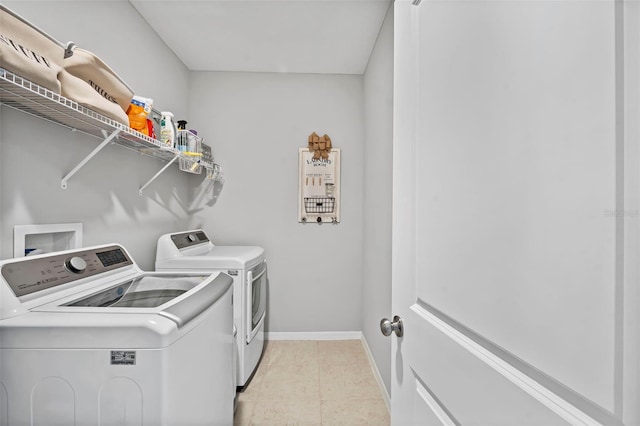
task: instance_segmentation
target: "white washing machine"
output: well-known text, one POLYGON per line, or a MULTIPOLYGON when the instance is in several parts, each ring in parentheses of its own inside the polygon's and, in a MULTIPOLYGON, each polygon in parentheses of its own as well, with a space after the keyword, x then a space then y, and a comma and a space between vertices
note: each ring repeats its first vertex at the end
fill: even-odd
POLYGON ((237 329, 236 341, 238 355, 236 377, 237 386, 241 388, 246 385, 258 365, 264 346, 264 323, 266 315, 267 277, 267 265, 263 248, 256 246, 215 246, 202 229, 177 233, 163 235, 158 239, 155 265, 157 271, 177 271, 181 272, 196 271, 203 273, 224 272, 231 276, 234 282, 234 322, 237 329))
POLYGON ((0 261, 0 425, 21 425, 180 426, 229 425, 233 423, 233 334, 232 279, 225 274, 143 272, 134 262, 124 248, 118 245, 106 245, 9 260, 0 261))

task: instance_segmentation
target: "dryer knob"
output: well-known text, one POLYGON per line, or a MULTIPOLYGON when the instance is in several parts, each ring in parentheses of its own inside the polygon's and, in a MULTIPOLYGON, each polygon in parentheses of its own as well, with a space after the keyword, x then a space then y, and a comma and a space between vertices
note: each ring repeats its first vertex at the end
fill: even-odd
POLYGON ((195 242, 197 239, 195 234, 189 234, 188 237, 187 237, 190 242, 195 242))
POLYGON ((86 261, 80 257, 77 256, 69 258, 65 262, 66 269, 73 273, 83 273, 86 268, 86 261))

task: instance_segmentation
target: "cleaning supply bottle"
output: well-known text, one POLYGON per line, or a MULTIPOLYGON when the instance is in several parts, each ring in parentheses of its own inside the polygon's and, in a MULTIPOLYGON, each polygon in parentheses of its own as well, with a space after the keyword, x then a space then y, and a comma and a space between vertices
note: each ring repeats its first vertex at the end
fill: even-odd
POLYGON ((145 98, 137 95, 132 98, 127 114, 129 119, 129 124, 131 128, 147 135, 149 135, 147 121, 147 117, 151 111, 153 100, 150 98, 145 98))
POLYGON ((176 131, 175 124, 173 120, 174 115, 170 112, 161 112, 161 130, 160 141, 164 144, 170 147, 175 147, 176 131))
POLYGON ((188 138, 186 129, 187 121, 185 120, 178 120, 177 133, 177 149, 183 152, 187 150, 188 138))

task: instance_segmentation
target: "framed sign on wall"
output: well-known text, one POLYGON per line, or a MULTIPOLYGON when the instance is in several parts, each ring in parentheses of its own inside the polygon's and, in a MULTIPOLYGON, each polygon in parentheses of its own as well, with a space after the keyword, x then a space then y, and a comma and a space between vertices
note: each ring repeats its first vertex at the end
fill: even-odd
POLYGON ((317 136, 314 132, 309 138, 309 148, 299 148, 299 201, 298 222, 303 223, 311 222, 322 223, 328 222, 336 224, 340 222, 340 148, 332 148, 330 139, 327 135, 317 136))

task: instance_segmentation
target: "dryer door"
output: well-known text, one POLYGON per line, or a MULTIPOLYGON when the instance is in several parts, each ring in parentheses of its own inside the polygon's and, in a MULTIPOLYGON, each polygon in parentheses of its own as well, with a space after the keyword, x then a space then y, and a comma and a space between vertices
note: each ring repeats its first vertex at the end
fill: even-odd
POLYGON ((247 289, 247 304, 246 308, 247 322, 247 329, 246 342, 250 343, 253 339, 262 325, 264 321, 266 310, 267 278, 267 262, 265 261, 248 271, 246 283, 247 289))

